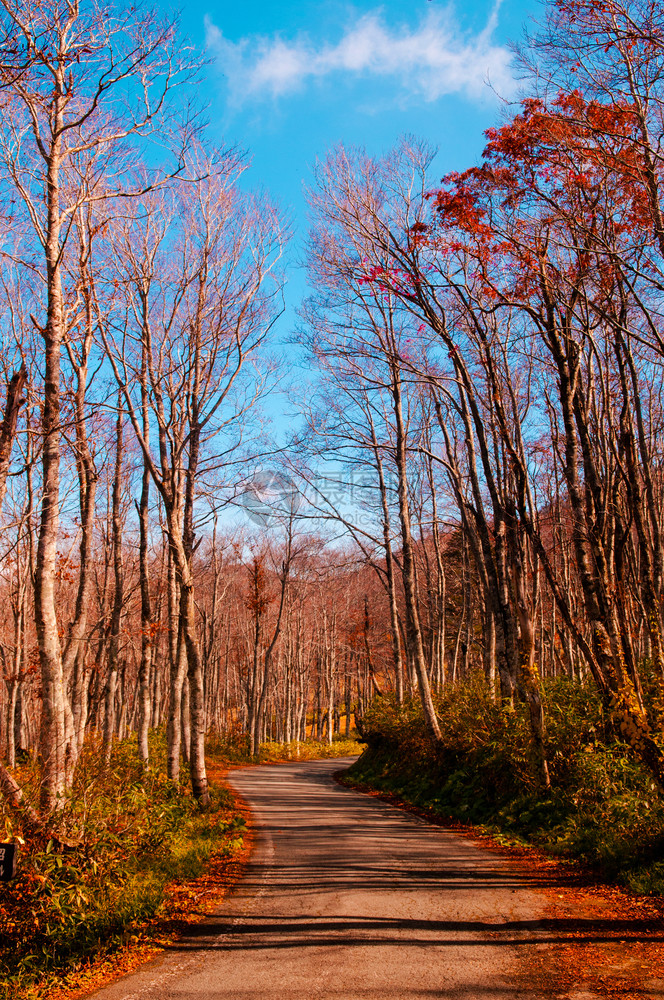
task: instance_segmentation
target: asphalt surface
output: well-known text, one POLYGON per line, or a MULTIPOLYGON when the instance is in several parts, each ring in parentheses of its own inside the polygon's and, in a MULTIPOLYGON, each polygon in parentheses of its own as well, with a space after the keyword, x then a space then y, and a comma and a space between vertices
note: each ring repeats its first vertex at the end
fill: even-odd
POLYGON ((257 828, 256 845, 246 874, 215 916, 196 926, 164 956, 94 995, 101 1000, 400 1000, 443 998, 447 1000, 540 1000, 558 993, 540 990, 523 975, 529 951, 546 947, 547 935, 538 923, 546 901, 520 877, 514 867, 462 838, 375 799, 338 786, 331 775, 348 761, 331 760, 231 771, 230 782, 251 805, 257 828))

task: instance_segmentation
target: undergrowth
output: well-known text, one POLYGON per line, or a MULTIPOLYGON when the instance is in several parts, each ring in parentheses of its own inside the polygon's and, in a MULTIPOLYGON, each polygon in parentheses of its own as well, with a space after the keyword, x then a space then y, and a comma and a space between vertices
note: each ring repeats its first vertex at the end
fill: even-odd
POLYGON ((245 733, 231 729, 223 732, 213 732, 208 735, 206 742, 206 752, 208 756, 218 762, 229 764, 252 763, 274 763, 356 756, 365 749, 365 745, 352 738, 335 736, 332 743, 310 739, 303 741, 294 741, 287 743, 270 742, 260 743, 258 755, 252 756, 249 751, 249 736, 245 733))
POLYGON ((507 840, 530 842, 560 855, 581 859, 638 893, 664 894, 664 801, 648 772, 635 760, 628 747, 614 736, 594 688, 559 680, 545 684, 546 746, 552 785, 550 793, 540 793, 534 780, 525 707, 509 711, 494 703, 482 678, 474 678, 446 690, 436 703, 443 739, 442 747, 435 754, 428 742, 421 710, 414 700, 400 707, 386 699, 377 699, 363 718, 363 735, 369 747, 348 773, 351 779, 394 794, 435 814, 482 827, 507 840))
MULTIPOLYGON (((144 923, 159 914, 168 882, 199 877, 212 854, 231 853, 241 845, 244 821, 234 808, 230 790, 216 785, 211 786, 212 806, 202 811, 183 785, 177 789, 165 776, 165 742, 159 731, 151 736, 151 770, 145 774, 132 740, 114 744, 110 764, 105 763, 100 743, 87 743, 77 766, 73 789, 64 803, 57 827, 48 835, 28 835, 8 812, 0 812, 0 839, 20 843, 16 878, 0 885, 0 1000, 15 1000, 43 994, 44 984, 61 981, 62 977, 83 966, 91 956, 109 952, 130 938, 144 923)), ((29 762, 18 775, 28 798, 36 801, 39 777, 37 765, 29 762)))

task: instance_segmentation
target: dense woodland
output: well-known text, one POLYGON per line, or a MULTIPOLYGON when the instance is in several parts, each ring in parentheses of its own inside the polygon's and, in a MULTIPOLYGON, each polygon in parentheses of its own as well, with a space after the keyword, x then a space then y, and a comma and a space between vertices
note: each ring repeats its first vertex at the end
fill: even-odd
POLYGON ((132 734, 148 768, 148 730, 166 728, 169 777, 176 782, 185 761, 196 798, 206 803, 205 738, 209 732, 246 734, 252 754, 264 740, 328 739, 351 731, 376 696, 420 701, 432 747, 442 740, 435 699, 466 676, 479 673, 504 711, 526 705, 535 782, 545 790, 550 782, 541 684, 554 676, 594 687, 630 751, 664 787, 664 408, 664 197, 664 8, 659 0, 563 0, 549 4, 518 52, 525 96, 489 134, 481 163, 442 179, 432 174, 433 151, 409 136, 383 156, 337 147, 319 161, 309 195, 312 224, 306 245, 310 289, 285 357, 277 349, 288 227, 265 194, 253 194, 245 154, 215 145, 192 96, 203 65, 172 24, 146 8, 115 5, 111 13, 89 0, 1 0, 0 9, 1 358, 4 387, 0 458, 3 620, 0 624, 0 786, 8 808, 26 808, 13 768, 29 754, 41 764, 41 799, 28 807, 34 820, 56 813, 71 785, 87 734, 98 733, 110 754, 114 739, 132 734), (268 421, 276 391, 284 394, 295 358, 302 371, 289 390, 301 420, 288 441, 268 421), (263 496, 257 486, 267 469, 282 486, 263 496))

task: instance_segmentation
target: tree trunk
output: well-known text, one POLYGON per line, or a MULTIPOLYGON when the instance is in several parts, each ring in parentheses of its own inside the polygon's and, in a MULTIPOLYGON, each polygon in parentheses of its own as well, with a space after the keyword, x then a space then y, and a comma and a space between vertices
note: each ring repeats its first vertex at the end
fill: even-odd
POLYGON ((116 726, 116 694, 119 662, 121 626, 124 601, 124 574, 122 544, 122 529, 121 506, 123 446, 123 421, 122 396, 118 393, 118 413, 116 425, 116 450, 112 499, 112 537, 114 580, 114 596, 111 616, 108 675, 105 692, 104 715, 104 733, 103 737, 106 761, 110 760, 112 744, 116 726))
MULTIPOLYGON (((141 496, 138 506, 139 526, 139 568, 141 603, 141 657, 138 678, 138 717, 137 736, 139 757, 147 769, 149 763, 148 736, 151 718, 151 700, 150 696, 151 682, 152 656, 154 640, 154 624, 152 620, 148 545, 149 535, 149 511, 150 471, 144 457, 141 496)), ((147 390, 146 351, 144 343, 142 351, 142 365, 141 382, 143 434, 147 447, 149 447, 149 420, 147 390)))
POLYGON ((57 551, 59 528, 60 474, 60 409, 61 349, 64 333, 63 303, 61 277, 60 234, 61 223, 59 174, 62 157, 60 131, 62 120, 63 81, 60 77, 55 83, 53 132, 59 136, 53 142, 47 166, 47 238, 46 243, 47 319, 44 331, 44 400, 42 412, 42 500, 34 583, 35 595, 35 620, 41 667, 42 699, 40 750, 44 771, 40 795, 41 810, 46 814, 62 806, 66 782, 65 738, 65 695, 62 657, 56 608, 57 551))
POLYGON ((396 461, 398 476, 398 492, 402 547, 402 570, 406 615, 406 629, 408 640, 408 646, 412 656, 428 735, 433 745, 438 745, 442 740, 440 729, 433 702, 425 658, 419 617, 413 546, 408 496, 408 482, 406 440, 402 409, 400 375, 394 370, 392 389, 395 419, 396 437, 396 461))

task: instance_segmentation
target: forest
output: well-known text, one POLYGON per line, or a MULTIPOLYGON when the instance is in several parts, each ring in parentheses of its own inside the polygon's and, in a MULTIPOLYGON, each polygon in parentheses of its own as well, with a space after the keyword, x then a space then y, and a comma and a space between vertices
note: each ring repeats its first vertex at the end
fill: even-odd
POLYGON ((487 133, 482 160, 442 179, 431 170, 436 150, 410 135, 382 155, 338 145, 319 159, 308 193, 310 228, 302 250, 309 286, 285 351, 276 344, 291 235, 287 214, 252 182, 248 155, 235 145, 217 146, 196 95, 204 57, 185 41, 177 21, 140 5, 103 7, 92 0, 3 0, 0 4, 0 362, 1 603, 0 640, 0 792, 5 833, 73 830, 82 770, 94 749, 104 769, 128 741, 136 749, 140 781, 155 781, 154 747, 160 739, 167 783, 209 807, 206 745, 233 745, 255 760, 262 744, 328 743, 359 734, 375 751, 391 739, 433 762, 504 733, 520 762, 516 784, 545 800, 562 783, 561 757, 599 740, 660 804, 664 781, 664 9, 661 0, 554 0, 516 50, 523 95, 487 133), (561 751, 555 729, 574 710, 583 722, 561 751))

